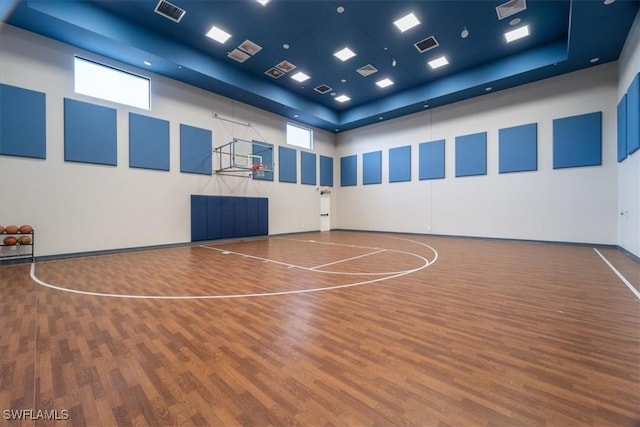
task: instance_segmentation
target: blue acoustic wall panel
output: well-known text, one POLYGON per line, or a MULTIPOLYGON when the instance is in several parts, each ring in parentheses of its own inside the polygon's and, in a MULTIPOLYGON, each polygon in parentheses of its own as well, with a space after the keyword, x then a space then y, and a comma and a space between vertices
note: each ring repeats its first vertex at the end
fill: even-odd
POLYGON ((117 120, 116 109, 65 98, 64 103, 64 149, 65 161, 110 165, 117 165, 117 120))
POLYGON ((320 185, 324 186, 333 187, 333 159, 334 158, 320 155, 320 185))
POLYGON ((282 182, 296 183, 297 181, 296 150, 291 148, 279 146, 279 181, 282 182))
POLYGON ((149 117, 133 113, 129 113, 129 166, 135 168, 139 168, 169 171, 170 167, 169 159, 170 155, 169 122, 165 120, 149 117))
POLYGON ((44 93, 2 84, 0 84, 0 154, 6 155, 46 159, 46 97, 44 93))
POLYGON ((381 171, 382 165, 382 151, 363 153, 363 185, 380 184, 382 180, 382 175, 381 171))
POLYGON ((301 151, 301 183, 309 185, 317 185, 317 179, 316 154, 303 151, 301 151))
POLYGON ((274 181, 274 177, 273 166, 274 162, 273 153, 273 144, 253 140, 255 141, 252 145, 252 154, 255 155, 260 156, 263 163, 267 165, 270 170, 265 171, 263 176, 258 176, 254 172, 253 179, 259 180, 270 181, 274 181))
POLYGON ((342 157, 340 160, 340 186, 353 186, 357 185, 357 157, 355 154, 350 156, 342 157))
POLYGON ((627 97, 626 93, 622 98, 618 104, 617 109, 617 159, 619 163, 626 159, 627 155, 627 103, 626 105, 627 97))
POLYGON ((268 234, 268 198, 221 196, 209 196, 191 195, 191 237, 192 241, 212 240, 224 238, 235 238, 268 234))
POLYGON ((558 119, 553 119, 553 169, 601 165, 601 124, 602 112, 591 113, 558 119))
POLYGON ((480 133, 455 137, 455 155, 456 177, 472 176, 479 175, 486 175, 487 171, 487 158, 486 151, 487 135, 485 131, 480 133))
POLYGON ((627 90, 627 120, 627 154, 631 155, 640 148, 640 73, 638 73, 627 90))
POLYGON ((411 181, 411 146, 406 146, 389 149, 389 182, 400 182, 411 181))
POLYGON ((208 175, 212 175, 212 132, 209 130, 195 127, 183 124, 180 124, 180 171, 186 173, 192 173, 208 175))
POLYGON ((524 125, 500 129, 499 132, 499 173, 503 173, 529 171, 533 171, 537 170, 537 124, 533 123, 524 125))
POLYGON ((438 179, 445 178, 445 140, 436 140, 419 144, 419 180, 438 179))

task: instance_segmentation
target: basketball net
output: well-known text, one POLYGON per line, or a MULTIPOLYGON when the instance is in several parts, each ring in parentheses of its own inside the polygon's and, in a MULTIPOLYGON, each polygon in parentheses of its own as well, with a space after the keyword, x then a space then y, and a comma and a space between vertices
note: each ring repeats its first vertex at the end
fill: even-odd
POLYGON ((255 176, 260 177, 264 177, 266 168, 266 165, 262 163, 257 163, 252 165, 253 172, 255 176))

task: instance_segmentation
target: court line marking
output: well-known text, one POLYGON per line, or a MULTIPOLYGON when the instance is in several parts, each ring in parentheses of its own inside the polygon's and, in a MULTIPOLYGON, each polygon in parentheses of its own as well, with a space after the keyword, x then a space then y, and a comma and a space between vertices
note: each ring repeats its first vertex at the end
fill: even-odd
MULTIPOLYGON (((31 262, 30 272, 30 276, 33 281, 44 287, 60 291, 82 295, 115 298, 138 299, 175 300, 193 300, 216 299, 246 298, 255 297, 291 295, 309 293, 354 287, 392 279, 413 273, 428 267, 434 263, 438 257, 438 252, 432 247, 423 243, 407 239, 399 239, 415 243, 428 248, 434 253, 434 259, 430 262, 425 258, 416 254, 411 254, 424 260, 425 264, 419 267, 392 275, 364 281, 348 284, 317 288, 296 290, 246 294, 210 295, 188 295, 184 296, 146 295, 112 294, 78 290, 59 286, 47 283, 41 280, 36 276, 35 269, 35 262, 31 262)), ((320 270, 312 270, 315 272, 323 272, 320 270)), ((392 236, 384 236, 386 237, 395 238, 392 236)))
POLYGON ((357 256, 336 261, 316 266, 310 268, 310 270, 316 270, 320 268, 345 262, 373 255, 380 253, 385 252, 385 250, 379 250, 377 251, 368 253, 357 256))
POLYGON ((640 291, 639 291, 618 271, 600 252, 597 248, 593 248, 594 250, 610 268, 622 281, 631 291, 639 300, 640 298, 640 291))
MULTIPOLYGON (((307 267, 299 265, 282 262, 239 252, 231 251, 204 245, 198 245, 202 248, 221 252, 226 255, 229 254, 236 255, 245 258, 250 258, 260 260, 264 262, 271 262, 291 268, 295 268, 312 272, 337 275, 371 276, 376 276, 393 275, 401 273, 408 270, 406 270, 387 272, 344 272, 328 270, 317 270, 318 267, 307 267)), ((396 252, 420 258, 428 265, 431 263, 425 258, 413 253, 398 250, 386 249, 381 251, 396 252)), ((343 262, 347 259, 336 262, 343 262)), ((363 249, 367 247, 357 247, 363 249)), ((367 248, 371 250, 375 248, 367 248)))

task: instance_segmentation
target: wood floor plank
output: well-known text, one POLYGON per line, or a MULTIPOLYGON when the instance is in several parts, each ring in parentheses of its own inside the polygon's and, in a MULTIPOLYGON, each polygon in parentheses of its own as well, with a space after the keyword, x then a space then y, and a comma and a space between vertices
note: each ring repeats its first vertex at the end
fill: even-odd
MULTIPOLYGON (((8 420, 8 426, 189 426, 253 425, 260 426, 438 426, 635 427, 640 418, 640 302, 590 247, 375 233, 334 231, 187 247, 38 262, 35 271, 41 281, 89 294, 71 293, 38 285, 29 279, 29 265, 0 266, 0 409, 69 410, 69 420, 8 420), (91 293, 154 297, 216 296, 212 299, 112 298, 91 293), (280 295, 219 299, 222 295, 286 292, 280 295), (349 286, 322 292, 316 288, 349 286)), ((638 283, 639 263, 622 253, 606 247, 599 250, 633 283, 638 283)))

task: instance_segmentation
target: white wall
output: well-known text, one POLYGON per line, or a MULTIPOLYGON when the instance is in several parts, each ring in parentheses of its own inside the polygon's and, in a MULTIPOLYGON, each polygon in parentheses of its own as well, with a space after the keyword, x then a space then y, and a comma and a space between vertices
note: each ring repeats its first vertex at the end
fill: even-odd
MULTIPOLYGON (((269 197, 270 234, 277 234, 320 229, 319 193, 314 186, 278 182, 277 173, 274 182, 255 181, 247 178, 180 174, 179 141, 179 123, 213 130, 213 146, 223 145, 234 137, 248 140, 256 139, 275 144, 274 159, 277 163, 277 146, 285 144, 285 129, 286 119, 202 90, 154 74, 145 69, 137 70, 79 49, 8 25, 0 26, 0 82, 46 93, 46 124, 47 160, 0 156, 0 225, 31 223, 36 229, 36 256, 186 242, 190 240, 190 194, 260 196, 269 197), (63 101, 65 97, 117 108, 118 135, 117 150, 118 167, 64 162, 63 101), (152 81, 152 112, 143 111, 78 95, 73 92, 73 57, 74 53, 150 77, 152 81), (128 168, 128 115, 130 111, 170 121, 170 172, 128 168), (213 112, 253 125, 256 130, 214 119, 213 112)), ((330 156, 334 154, 334 135, 314 128, 314 153, 330 156)))
POLYGON ((339 228, 558 241, 616 244, 617 221, 616 105, 617 83, 617 64, 612 63, 511 89, 493 93, 462 102, 340 134, 336 147, 336 161, 347 155, 358 154, 358 186, 341 188, 336 192, 338 201, 337 224, 339 228), (594 112, 603 111, 603 166, 552 170, 552 119, 594 112), (538 123, 538 170, 533 172, 498 174, 498 129, 533 122, 538 123), (455 178, 455 136, 487 131, 487 176, 455 178), (446 138, 446 179, 418 181, 418 143, 446 138), (388 184, 388 149, 406 145, 412 146, 412 182, 388 184), (362 153, 378 150, 383 152, 383 184, 362 186, 362 153))
MULTIPOLYGON (((640 258, 640 150, 634 153, 618 165, 618 177, 619 181, 618 188, 619 197, 618 204, 619 213, 625 213, 618 216, 618 245, 624 248, 640 258)), ((640 13, 638 13, 619 59, 619 70, 618 101, 622 98, 634 78, 640 71, 640 13)))

